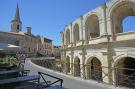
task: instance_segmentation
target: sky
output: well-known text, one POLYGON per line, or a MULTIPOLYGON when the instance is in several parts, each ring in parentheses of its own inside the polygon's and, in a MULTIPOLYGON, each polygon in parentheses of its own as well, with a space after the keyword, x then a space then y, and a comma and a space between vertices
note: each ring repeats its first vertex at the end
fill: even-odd
MULTIPOLYGON (((53 44, 58 45, 62 44, 61 43, 61 39, 60 32, 63 31, 64 31, 64 27, 76 19, 80 16, 93 9, 99 6, 103 3, 109 0, 1 0, 0 3, 0 30, 6 31, 10 31, 11 24, 11 20, 13 19, 15 12, 17 3, 19 4, 20 14, 21 19, 22 23, 22 28, 24 33, 26 31, 26 27, 28 26, 32 27, 32 33, 35 35, 40 35, 48 38, 53 40, 53 44)), ((131 24, 132 26, 127 25, 124 29, 128 29, 130 27, 135 27, 135 24, 131 24)), ((129 18, 132 23, 135 23, 135 19, 131 18, 129 18)), ((127 24, 129 23, 125 23, 123 24, 127 24)))

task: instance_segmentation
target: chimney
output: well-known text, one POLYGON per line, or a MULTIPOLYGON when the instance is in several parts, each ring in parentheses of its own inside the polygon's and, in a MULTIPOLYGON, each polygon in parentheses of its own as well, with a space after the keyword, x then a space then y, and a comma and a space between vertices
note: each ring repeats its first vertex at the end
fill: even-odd
POLYGON ((26 33, 30 35, 31 35, 31 27, 26 27, 26 31, 28 31, 26 33))

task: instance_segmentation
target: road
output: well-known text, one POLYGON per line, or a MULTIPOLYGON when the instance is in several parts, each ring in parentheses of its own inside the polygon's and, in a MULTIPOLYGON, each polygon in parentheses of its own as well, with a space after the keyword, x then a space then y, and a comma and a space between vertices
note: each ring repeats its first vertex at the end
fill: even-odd
MULTIPOLYGON (((84 80, 80 78, 76 78, 71 76, 59 73, 58 72, 47 69, 34 64, 29 60, 28 59, 25 63, 25 69, 32 71, 30 73, 30 75, 38 74, 39 70, 41 72, 47 73, 52 75, 63 79, 64 80, 63 84, 63 88, 61 89, 125 89, 123 88, 116 88, 116 87, 104 84, 95 82, 96 81, 88 80, 84 80)), ((55 80, 51 78, 46 76, 45 78, 48 80, 52 81, 51 82, 55 80)), ((57 89, 55 88, 47 88, 50 89, 57 89)))

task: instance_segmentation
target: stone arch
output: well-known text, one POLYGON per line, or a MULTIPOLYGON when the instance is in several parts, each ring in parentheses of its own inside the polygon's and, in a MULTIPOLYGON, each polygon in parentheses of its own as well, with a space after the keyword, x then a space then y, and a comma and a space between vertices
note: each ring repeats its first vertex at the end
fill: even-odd
POLYGON ((68 28, 66 31, 66 43, 67 45, 70 44, 70 30, 68 28))
POLYGON ((80 61, 79 57, 75 57, 74 62, 74 76, 80 77, 81 75, 80 62, 80 61))
POLYGON ((109 16, 111 20, 111 24, 112 28, 111 26, 113 34, 122 33, 123 33, 123 25, 122 27, 123 20, 129 16, 135 16, 135 9, 134 11, 135 5, 135 1, 133 0, 127 0, 129 1, 123 0, 119 0, 111 6, 109 12, 109 16))
POLYGON ((73 28, 73 31, 74 43, 78 42, 80 40, 79 31, 79 24, 76 23, 73 28))
POLYGON ((87 19, 92 15, 94 15, 98 17, 100 21, 102 18, 102 17, 99 13, 95 12, 90 12, 92 13, 87 14, 87 16, 85 17, 83 22, 86 23, 87 19))
POLYGON ((134 66, 135 62, 135 56, 129 55, 125 56, 127 55, 121 55, 118 57, 117 58, 114 63, 115 70, 114 74, 115 78, 115 80, 118 86, 119 85, 133 88, 135 87, 135 85, 132 84, 135 84, 133 81, 135 80, 135 64, 134 66))
POLYGON ((92 79, 98 81, 102 81, 102 66, 100 65, 102 65, 100 61, 97 57, 90 57, 86 62, 86 75, 87 79, 92 79))
POLYGON ((65 60, 65 69, 66 73, 70 73, 70 57, 68 55, 65 60))
POLYGON ((95 38, 100 36, 100 29, 99 22, 99 18, 96 14, 91 14, 93 15, 89 15, 87 18, 85 22, 85 36, 86 40, 89 40, 91 38, 95 38))

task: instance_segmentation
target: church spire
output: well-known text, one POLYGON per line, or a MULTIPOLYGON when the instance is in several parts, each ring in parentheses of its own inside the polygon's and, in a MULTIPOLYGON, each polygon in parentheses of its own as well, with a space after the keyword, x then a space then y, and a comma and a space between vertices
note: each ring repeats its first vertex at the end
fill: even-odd
POLYGON ((19 8, 18 4, 17 2, 16 12, 14 18, 14 20, 20 21, 19 8))
POLYGON ((16 33, 20 31, 22 31, 22 23, 20 19, 19 8, 18 3, 17 5, 15 15, 11 23, 11 32, 16 32, 16 33))

